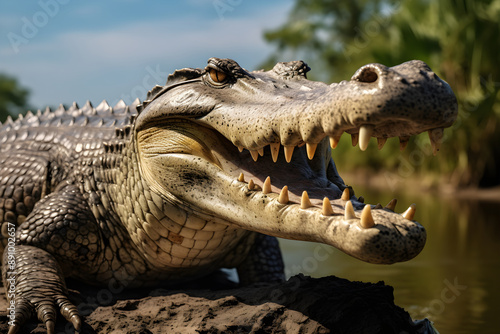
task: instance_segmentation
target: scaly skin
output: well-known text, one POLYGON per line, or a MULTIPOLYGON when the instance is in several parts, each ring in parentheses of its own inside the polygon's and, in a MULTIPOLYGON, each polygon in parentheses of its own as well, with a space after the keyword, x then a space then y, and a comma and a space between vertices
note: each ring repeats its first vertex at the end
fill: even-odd
POLYGON ((4 250, 2 270, 4 285, 15 308, 9 333, 16 333, 34 313, 52 334, 58 311, 78 329, 81 321, 76 308, 66 297, 65 277, 73 277, 91 284, 113 284, 126 282, 127 286, 173 283, 204 276, 222 267, 236 267, 243 283, 283 280, 283 264, 275 237, 323 242, 367 262, 390 263, 409 260, 422 250, 426 237, 424 228, 413 220, 414 206, 402 215, 394 213, 394 203, 385 208, 362 204, 337 173, 328 142, 334 147, 343 132, 350 133, 364 151, 372 135, 382 144, 387 137, 399 136, 403 146, 410 136, 427 130, 437 151, 443 127, 451 126, 457 114, 456 100, 448 85, 440 79, 422 62, 414 61, 390 68, 377 64, 363 66, 349 82, 329 85, 307 80, 304 74, 310 69, 302 62, 278 63, 272 71, 248 73, 232 60, 211 58, 206 69, 182 69, 170 75, 166 85, 155 87, 138 109, 120 102, 112 109, 104 102, 94 109, 89 102, 81 109, 74 105, 67 110, 63 108, 5 122, 0 133, 0 220, 4 250))

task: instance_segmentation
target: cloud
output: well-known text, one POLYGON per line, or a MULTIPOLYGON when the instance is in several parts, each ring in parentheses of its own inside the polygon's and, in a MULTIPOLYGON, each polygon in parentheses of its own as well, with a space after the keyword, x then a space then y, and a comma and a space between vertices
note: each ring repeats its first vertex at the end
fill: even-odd
POLYGON ((126 93, 131 95, 134 87, 141 86, 148 73, 147 68, 161 68, 161 72, 171 72, 177 68, 188 67, 204 67, 208 58, 213 56, 233 58, 246 68, 252 69, 270 53, 271 49, 262 39, 263 29, 274 27, 285 20, 287 10, 277 6, 268 8, 261 14, 255 13, 251 15, 239 16, 228 14, 219 20, 215 12, 211 18, 205 18, 194 15, 185 14, 173 20, 145 20, 132 22, 99 30, 62 31, 48 38, 31 40, 18 55, 13 56, 7 45, 0 50, 3 60, 0 66, 0 71, 6 71, 19 77, 24 85, 28 85, 33 90, 32 103, 41 107, 47 104, 70 103, 73 99, 83 104, 87 98, 97 102, 105 98, 112 100, 126 93))

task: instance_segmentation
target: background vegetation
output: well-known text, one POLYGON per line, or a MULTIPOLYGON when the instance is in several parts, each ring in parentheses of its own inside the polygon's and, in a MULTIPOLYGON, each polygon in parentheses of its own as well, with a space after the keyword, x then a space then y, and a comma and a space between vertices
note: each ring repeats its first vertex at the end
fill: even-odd
POLYGON ((402 175, 411 170, 427 178, 445 174, 455 186, 492 186, 500 184, 500 71, 500 0, 409 0, 401 2, 390 0, 297 0, 287 22, 282 27, 264 34, 267 41, 276 45, 276 52, 268 58, 263 67, 270 68, 278 60, 297 58, 305 60, 313 69, 309 77, 313 79, 336 82, 350 78, 357 68, 367 63, 376 62, 391 66, 413 59, 421 59, 450 84, 459 101, 459 118, 453 127, 445 131, 445 140, 437 157, 432 156, 428 137, 423 135, 413 138, 405 152, 399 154, 399 143, 397 139, 389 140, 384 149, 378 153, 374 139, 366 154, 353 154, 349 136, 344 135, 340 145, 334 152, 336 162, 341 170, 350 170, 361 166, 377 170, 390 168, 402 175))
POLYGON ((15 78, 0 73, 0 121, 2 122, 6 119, 8 115, 16 115, 20 112, 25 112, 28 108, 28 103, 29 91, 25 88, 21 87, 15 78))

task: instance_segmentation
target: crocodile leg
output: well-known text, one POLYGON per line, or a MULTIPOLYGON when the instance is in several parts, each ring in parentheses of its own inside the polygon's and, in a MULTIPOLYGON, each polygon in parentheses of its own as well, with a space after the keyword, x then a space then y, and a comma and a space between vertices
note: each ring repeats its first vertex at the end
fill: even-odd
POLYGON ((69 185, 46 196, 39 201, 23 223, 17 228, 15 244, 12 250, 9 246, 4 253, 2 272, 5 286, 9 287, 14 284, 15 293, 10 303, 15 305, 15 321, 9 333, 16 333, 25 321, 36 313, 40 321, 46 324, 48 333, 53 333, 56 317, 58 311, 78 329, 81 323, 77 308, 68 300, 64 278, 78 271, 95 276, 99 268, 97 264, 102 258, 104 249, 99 228, 86 201, 77 187, 69 185), (12 259, 8 255, 15 255, 14 268, 10 265, 12 259))
MULTIPOLYGON (((9 334, 17 333, 25 322, 30 319, 35 312, 39 320, 46 324, 48 334, 54 333, 55 323, 58 309, 68 321, 72 322, 76 330, 79 330, 81 326, 81 321, 76 307, 69 301, 62 271, 54 257, 46 251, 36 247, 24 245, 17 245, 15 251, 16 267, 15 271, 10 271, 4 265, 3 272, 3 281, 5 287, 13 286, 14 293, 8 293, 9 305, 15 305, 15 317, 12 325, 9 330, 9 334)), ((8 252, 4 252, 3 264, 8 262, 8 252)))
POLYGON ((256 282, 277 282, 284 281, 284 266, 281 253, 277 239, 274 237, 258 233, 256 232, 255 241, 245 259, 237 268, 239 278, 241 285, 247 285, 256 282))

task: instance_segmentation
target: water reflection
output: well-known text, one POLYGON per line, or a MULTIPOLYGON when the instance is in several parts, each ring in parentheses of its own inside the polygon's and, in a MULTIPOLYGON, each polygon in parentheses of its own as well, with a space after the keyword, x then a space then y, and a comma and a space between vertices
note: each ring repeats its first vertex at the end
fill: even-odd
MULTIPOLYGON (((399 202, 396 210, 402 212, 413 202, 417 202, 417 214, 415 218, 426 227, 428 235, 427 243, 422 253, 410 261, 389 266, 368 264, 352 258, 333 248, 319 244, 285 240, 281 240, 288 276, 300 272, 316 277, 334 275, 352 280, 377 282, 382 280, 394 287, 395 303, 409 311, 414 320, 426 317, 433 321, 441 334, 452 333, 500 333, 497 314, 500 309, 500 291, 497 287, 500 276, 500 220, 498 216, 500 202, 491 202, 467 200, 458 200, 451 197, 436 197, 427 194, 421 197, 402 195, 397 195, 399 202)), ((359 189, 369 203, 388 203, 394 195, 367 192, 359 189)))

